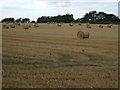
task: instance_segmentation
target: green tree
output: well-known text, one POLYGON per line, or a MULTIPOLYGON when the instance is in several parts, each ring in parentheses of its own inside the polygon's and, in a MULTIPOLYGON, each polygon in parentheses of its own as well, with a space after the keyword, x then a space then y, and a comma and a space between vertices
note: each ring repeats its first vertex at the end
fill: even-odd
POLYGON ((24 23, 30 23, 30 19, 28 18, 24 18, 24 20, 23 18, 21 22, 24 23))

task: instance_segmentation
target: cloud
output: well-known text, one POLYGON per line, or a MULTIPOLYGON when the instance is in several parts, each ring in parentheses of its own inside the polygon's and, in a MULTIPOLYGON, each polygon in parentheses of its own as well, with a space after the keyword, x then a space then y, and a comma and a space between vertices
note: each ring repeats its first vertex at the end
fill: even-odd
MULTIPOLYGON (((119 2, 119 0, 61 0, 58 2, 119 2)), ((36 0, 39 1, 51 2, 55 2, 59 0, 36 0)))
POLYGON ((69 2, 48 2, 47 5, 51 7, 69 7, 71 3, 69 2))
POLYGON ((55 0, 2 0, 2 5, 0 4, 1 5, 0 8, 3 10, 0 10, 2 12, 2 16, 0 16, 0 19, 7 17, 13 17, 17 18, 22 17, 30 17, 30 19, 32 19, 36 20, 38 17, 43 16, 54 16, 59 14, 63 15, 64 14, 71 13, 69 14, 74 14, 75 18, 79 18, 83 17, 83 15, 87 12, 94 10, 99 11, 103 11, 108 13, 112 13, 117 15, 118 10, 117 9, 118 5, 117 7, 117 1, 119 0, 59 0, 61 1, 55 0))

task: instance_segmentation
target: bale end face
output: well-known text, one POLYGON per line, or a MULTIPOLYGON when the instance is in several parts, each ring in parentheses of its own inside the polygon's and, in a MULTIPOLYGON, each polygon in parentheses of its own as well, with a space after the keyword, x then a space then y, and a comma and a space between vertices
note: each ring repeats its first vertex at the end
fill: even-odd
POLYGON ((77 33, 77 38, 84 39, 85 38, 89 38, 89 32, 86 31, 86 30, 82 30, 77 33))

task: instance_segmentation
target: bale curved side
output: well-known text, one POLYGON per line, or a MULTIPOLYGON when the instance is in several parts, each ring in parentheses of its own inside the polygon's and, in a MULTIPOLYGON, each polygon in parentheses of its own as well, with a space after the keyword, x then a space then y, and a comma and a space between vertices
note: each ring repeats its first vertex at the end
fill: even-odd
POLYGON ((89 38, 89 32, 85 30, 80 30, 82 31, 78 31, 77 36, 77 38, 84 39, 85 38, 89 38))

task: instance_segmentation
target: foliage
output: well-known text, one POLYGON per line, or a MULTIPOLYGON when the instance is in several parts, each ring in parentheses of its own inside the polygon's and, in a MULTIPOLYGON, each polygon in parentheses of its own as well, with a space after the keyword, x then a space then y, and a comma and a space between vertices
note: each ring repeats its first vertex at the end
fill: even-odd
POLYGON ((40 17, 37 19, 37 23, 43 23, 52 22, 56 22, 60 23, 63 22, 67 23, 74 22, 73 14, 67 14, 65 15, 60 15, 51 17, 47 16, 48 17, 44 16, 40 17))
MULTIPOLYGON (((59 23, 65 22, 63 23, 66 23, 79 22, 84 23, 88 23, 86 22, 93 23, 119 23, 120 21, 120 19, 116 16, 113 14, 109 14, 102 12, 98 12, 97 14, 97 11, 92 11, 90 12, 85 14, 84 17, 76 19, 76 21, 73 17, 73 14, 60 15, 56 16, 43 16, 38 18, 36 22, 39 23, 56 22, 59 23)), ((29 23, 30 21, 30 19, 28 18, 22 18, 24 19, 20 18, 15 20, 14 18, 6 18, 0 21, 3 22, 10 22, 25 23, 29 23)), ((35 23, 35 21, 31 21, 31 23, 35 23)))

